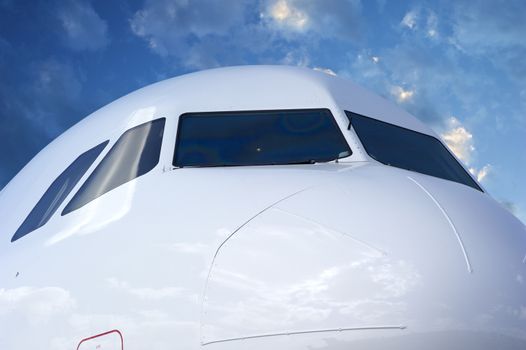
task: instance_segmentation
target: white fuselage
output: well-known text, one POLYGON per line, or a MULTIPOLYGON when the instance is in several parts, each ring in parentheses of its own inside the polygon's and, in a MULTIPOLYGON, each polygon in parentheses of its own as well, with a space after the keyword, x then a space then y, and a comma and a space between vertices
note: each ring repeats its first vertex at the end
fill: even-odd
POLYGON ((0 225, 3 236, 0 246, 0 349, 122 349, 157 349, 288 349, 526 349, 526 232, 523 225, 487 194, 466 185, 378 163, 369 156, 344 115, 346 109, 429 135, 434 135, 426 126, 391 104, 343 80, 300 69, 281 67, 237 67, 192 74, 162 82, 132 93, 94 113, 54 141, 32 160, 0 194, 0 225), (179 115, 192 112, 329 108, 353 154, 339 161, 314 164, 180 168, 172 167, 179 115), (108 192, 76 210, 61 216, 63 209, 110 148, 126 130, 159 117, 166 118, 159 161, 151 171, 108 192), (52 182, 80 153, 108 139, 108 145, 46 224, 15 241, 11 237, 52 182))

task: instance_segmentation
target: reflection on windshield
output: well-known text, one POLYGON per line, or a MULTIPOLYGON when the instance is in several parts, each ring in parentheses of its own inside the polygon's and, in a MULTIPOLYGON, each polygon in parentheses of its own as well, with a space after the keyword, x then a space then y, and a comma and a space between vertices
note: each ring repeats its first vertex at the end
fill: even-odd
POLYGON ((142 124, 127 131, 120 137, 108 153, 68 204, 62 213, 64 215, 81 207, 109 191, 127 182, 145 174, 155 167, 159 161, 162 138, 164 129, 165 119, 161 118, 147 123, 142 124))
POLYGON ((109 141, 105 141, 82 154, 69 165, 55 180, 46 191, 13 236, 11 241, 13 242, 40 227, 45 225, 88 169, 106 146, 109 141))
POLYGON ((352 153, 330 111, 325 109, 297 110, 242 112, 196 113, 183 115, 180 119, 174 165, 178 167, 237 166, 250 165, 297 164, 312 164, 318 162, 325 162, 348 156, 352 153))
POLYGON ((482 190, 439 140, 431 136, 374 119, 350 112, 346 112, 352 126, 356 132, 366 151, 372 158, 384 164, 421 173, 460 183, 474 188, 482 192, 482 190))

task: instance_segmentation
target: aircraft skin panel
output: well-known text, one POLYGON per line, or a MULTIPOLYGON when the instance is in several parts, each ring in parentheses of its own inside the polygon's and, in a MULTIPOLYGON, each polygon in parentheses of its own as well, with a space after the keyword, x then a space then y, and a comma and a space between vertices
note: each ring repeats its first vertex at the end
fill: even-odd
MULTIPOLYGON (((324 330, 402 327, 404 305, 382 297, 388 287, 370 271, 396 274, 395 269, 407 279, 417 277, 411 266, 400 265, 387 272, 381 270, 390 261, 381 252, 357 242, 345 234, 276 209, 270 209, 253 220, 223 246, 214 262, 207 286, 203 310, 203 343, 211 343, 233 339, 324 330), (354 286, 350 290, 349 282, 354 286)), ((415 281, 403 281, 410 284, 415 281)))
MULTIPOLYGON (((484 213, 495 211, 494 202, 478 191, 465 190, 466 201, 476 199, 483 207, 462 209, 478 217, 478 225, 467 226, 454 216, 473 264, 473 271, 466 268, 463 251, 448 222, 432 200, 407 178, 407 171, 394 170, 388 177, 381 167, 367 166, 349 171, 331 183, 314 187, 277 204, 251 222, 222 246, 212 268, 206 291, 203 315, 203 342, 214 344, 239 341, 245 338, 293 335, 299 332, 343 329, 339 333, 360 333, 347 336, 356 339, 377 337, 371 329, 385 330, 394 327, 410 338, 430 327, 437 333, 444 331, 453 324, 465 330, 467 334, 478 331, 489 334, 496 329, 507 329, 510 334, 523 332, 520 318, 521 302, 509 304, 511 300, 522 300, 524 291, 521 277, 525 271, 518 263, 526 240, 517 221, 509 221, 509 213, 503 212, 502 223, 493 218, 489 224, 484 213), (503 226, 504 222, 515 223, 508 230, 515 233, 513 240, 489 245, 486 235, 491 236, 495 226, 503 226), (497 251, 507 251, 503 266, 490 263, 497 251), (480 291, 491 289, 495 283, 502 292, 494 295, 481 295, 480 291), (372 211, 377 212, 374 222, 365 214, 372 211), (372 178, 375 188, 370 188, 365 180, 372 178), (496 305, 507 305, 506 310, 496 310, 496 305), (354 332, 364 327, 368 332, 354 332), (439 324, 449 318, 447 326, 439 324), (445 275, 450 283, 442 283, 445 275)), ((450 192, 456 195, 466 187, 442 180, 442 194, 450 192)), ((440 197, 442 205, 448 210, 458 214, 444 198, 440 197)), ((420 181, 427 183, 438 182, 427 176, 420 176, 420 181)))
POLYGON ((378 163, 366 153, 345 115, 346 109, 433 136, 429 128, 394 105, 343 79, 299 68, 262 66, 226 68, 191 74, 161 82, 131 93, 93 113, 45 147, 0 193, 0 324, 0 349, 190 349, 232 350, 239 349, 405 349, 526 349, 526 227, 484 192, 462 184, 378 163), (177 168, 172 165, 179 116, 189 112, 298 109, 306 108, 329 109, 354 154, 337 162, 287 165, 177 168), (149 172, 123 184, 64 216, 64 208, 123 133, 139 124, 166 117, 159 163, 149 172), (107 140, 107 146, 45 225, 11 243, 12 236, 52 182, 82 153, 107 140))

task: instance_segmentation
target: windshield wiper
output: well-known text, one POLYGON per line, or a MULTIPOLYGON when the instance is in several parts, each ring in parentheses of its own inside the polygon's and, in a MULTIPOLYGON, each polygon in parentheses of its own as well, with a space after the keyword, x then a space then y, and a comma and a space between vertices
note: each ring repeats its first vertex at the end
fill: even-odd
MULTIPOLYGON (((313 159, 309 159, 307 160, 295 161, 284 163, 282 164, 288 165, 305 164, 314 164, 319 162, 313 159)), ((277 164, 279 164, 278 162, 277 164)))
POLYGON ((347 157, 351 155, 347 152, 341 152, 337 157, 324 159, 308 159, 299 161, 295 161, 284 163, 287 164, 308 164, 325 163, 334 162, 332 161, 338 162, 338 160, 347 157))

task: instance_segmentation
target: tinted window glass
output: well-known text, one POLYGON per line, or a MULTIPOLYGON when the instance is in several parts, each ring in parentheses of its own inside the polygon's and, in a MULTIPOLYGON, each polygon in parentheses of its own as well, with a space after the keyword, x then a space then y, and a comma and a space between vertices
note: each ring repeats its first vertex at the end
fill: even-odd
POLYGON ((351 151, 329 110, 288 110, 282 111, 200 113, 182 115, 179 122, 178 136, 174 161, 174 165, 179 167, 192 166, 230 166, 283 164, 323 162, 351 155, 351 151))
POLYGON ((165 119, 161 118, 154 121, 143 124, 126 131, 117 141, 72 199, 67 205, 62 213, 64 215, 81 207, 104 194, 121 185, 138 177, 147 173, 157 165, 159 161, 162 139, 164 129, 165 119))
POLYGON ((482 190, 437 138, 427 135, 350 112, 346 112, 367 153, 373 158, 385 164, 437 177, 468 185, 478 190, 482 190))
POLYGON ((62 203, 68 195, 105 147, 108 143, 108 140, 82 154, 69 165, 55 180, 46 191, 13 236, 11 240, 13 242, 34 230, 46 224, 51 217, 62 203))

